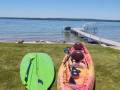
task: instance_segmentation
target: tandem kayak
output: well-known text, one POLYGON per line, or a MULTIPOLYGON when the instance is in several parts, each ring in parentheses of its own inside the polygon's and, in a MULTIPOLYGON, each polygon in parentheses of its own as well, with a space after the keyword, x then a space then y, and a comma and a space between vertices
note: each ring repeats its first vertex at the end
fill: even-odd
POLYGON ((68 48, 67 52, 64 57, 61 65, 59 69, 57 81, 57 89, 60 90, 95 90, 95 82, 94 65, 90 54, 85 46, 86 45, 84 45, 80 43, 75 43, 72 47, 68 48))
POLYGON ((27 89, 28 90, 47 90, 50 86, 53 81, 54 77, 54 65, 52 61, 52 59, 48 54, 44 53, 29 53, 25 55, 22 60, 20 67, 20 75, 22 83, 27 89))

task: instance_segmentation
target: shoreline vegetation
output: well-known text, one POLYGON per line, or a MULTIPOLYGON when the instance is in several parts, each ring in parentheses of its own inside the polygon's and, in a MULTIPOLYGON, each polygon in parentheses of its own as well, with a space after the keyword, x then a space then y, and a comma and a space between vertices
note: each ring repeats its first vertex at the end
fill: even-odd
POLYGON ((104 22, 120 22, 120 20, 116 20, 104 19, 97 19, 83 18, 39 18, 25 17, 0 17, 0 19, 18 19, 31 20, 51 20, 64 21, 91 21, 104 22))
MULTIPOLYGON (((22 84, 21 83, 19 72, 19 69, 21 61, 23 57, 26 53, 35 52, 44 52, 49 54, 53 59, 54 64, 56 72, 55 82, 54 83, 51 88, 51 90, 57 90, 56 83, 57 76, 58 70, 64 56, 64 48, 67 47, 72 46, 69 44, 32 44, 22 43, 24 44, 12 43, 5 42, 7 43, 0 42, 0 74, 0 90, 26 90, 22 84)), ((95 45, 85 43, 93 59, 94 64, 95 68, 96 82, 96 90, 118 90, 120 87, 120 74, 119 70, 120 66, 120 51, 118 50, 113 49, 100 46, 101 45, 95 45)))

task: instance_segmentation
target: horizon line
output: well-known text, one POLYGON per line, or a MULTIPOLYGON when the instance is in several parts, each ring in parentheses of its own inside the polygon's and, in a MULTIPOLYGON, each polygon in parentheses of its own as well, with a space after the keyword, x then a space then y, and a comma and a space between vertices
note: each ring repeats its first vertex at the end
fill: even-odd
POLYGON ((117 22, 120 22, 120 19, 116 20, 117 19, 102 19, 98 18, 100 19, 96 18, 77 18, 67 17, 69 18, 65 17, 54 17, 56 18, 50 17, 0 17, 0 19, 25 19, 38 20, 48 20, 46 19, 51 20, 71 20, 78 21, 83 20, 83 21, 87 20, 88 22, 88 20, 93 21, 110 21, 115 22, 113 21, 117 22))

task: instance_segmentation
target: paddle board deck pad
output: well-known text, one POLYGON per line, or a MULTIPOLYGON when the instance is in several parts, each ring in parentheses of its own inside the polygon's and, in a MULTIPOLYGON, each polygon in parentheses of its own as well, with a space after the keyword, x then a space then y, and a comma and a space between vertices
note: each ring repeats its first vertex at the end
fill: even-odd
POLYGON ((20 67, 20 75, 22 82, 23 86, 24 84, 25 86, 28 90, 47 90, 50 86, 54 79, 54 63, 53 65, 52 59, 48 54, 44 53, 29 53, 23 57, 20 67))

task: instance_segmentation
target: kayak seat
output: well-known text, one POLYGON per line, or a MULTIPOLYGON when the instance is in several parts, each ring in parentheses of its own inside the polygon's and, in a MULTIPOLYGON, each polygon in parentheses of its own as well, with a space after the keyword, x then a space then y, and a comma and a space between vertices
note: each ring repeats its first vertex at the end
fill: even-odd
POLYGON ((83 44, 81 43, 75 43, 73 46, 74 49, 77 50, 83 50, 84 48, 83 44))
POLYGON ((70 54, 72 55, 70 55, 72 59, 71 58, 72 62, 74 59, 76 63, 78 63, 82 60, 84 59, 84 55, 81 51, 77 50, 75 50, 75 51, 70 54))

